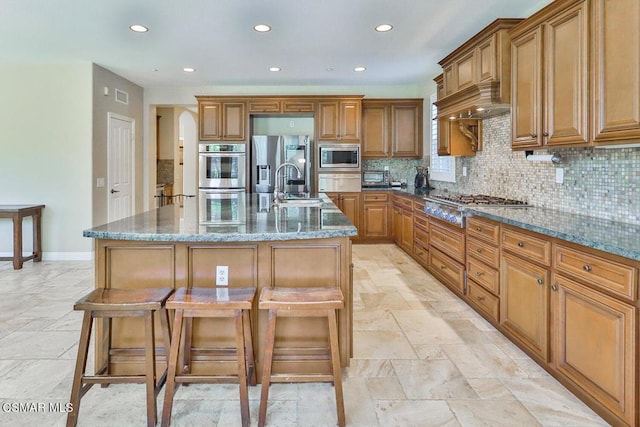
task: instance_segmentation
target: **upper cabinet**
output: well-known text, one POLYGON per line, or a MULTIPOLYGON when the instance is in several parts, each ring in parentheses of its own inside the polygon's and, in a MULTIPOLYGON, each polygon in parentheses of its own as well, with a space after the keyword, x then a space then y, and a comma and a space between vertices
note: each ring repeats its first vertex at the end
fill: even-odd
POLYGON ((593 74, 594 78, 590 88, 593 95, 592 106, 592 125, 593 139, 596 145, 607 144, 640 143, 640 2, 636 0, 591 0, 592 16, 592 28, 591 43, 593 74))
POLYGON ((423 151, 423 99, 364 99, 362 105, 362 157, 369 158, 396 157, 422 157, 423 151))
POLYGON ((360 140, 361 117, 361 96, 355 98, 335 99, 333 100, 327 99, 319 101, 318 106, 317 127, 318 139, 326 141, 349 142, 356 142, 360 140))
POLYGON ((243 100, 237 100, 203 97, 197 97, 198 101, 199 123, 199 139, 202 141, 246 141, 247 129, 246 130, 247 123, 246 102, 243 100))
POLYGON ((262 97, 250 97, 248 103, 249 114, 257 114, 264 113, 268 114, 277 113, 313 113, 315 110, 315 100, 293 97, 280 97, 276 98, 262 97))
POLYGON ((583 0, 557 1, 522 23, 511 31, 512 40, 511 67, 513 85, 511 91, 512 115, 512 148, 535 148, 545 146, 585 145, 589 143, 588 124, 588 3, 583 0))

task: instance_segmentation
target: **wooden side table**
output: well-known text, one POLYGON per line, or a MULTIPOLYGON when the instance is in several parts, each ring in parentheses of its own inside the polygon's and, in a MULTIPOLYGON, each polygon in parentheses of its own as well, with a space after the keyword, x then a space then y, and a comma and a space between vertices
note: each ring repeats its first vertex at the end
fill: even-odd
POLYGON ((0 218, 11 218, 13 222, 13 257, 0 257, 0 261, 5 261, 12 260, 14 269, 21 269, 24 262, 33 259, 34 263, 42 260, 41 237, 41 212, 45 205, 0 205, 0 218), (22 257, 22 226, 23 218, 29 216, 33 217, 33 251, 30 256, 22 257))

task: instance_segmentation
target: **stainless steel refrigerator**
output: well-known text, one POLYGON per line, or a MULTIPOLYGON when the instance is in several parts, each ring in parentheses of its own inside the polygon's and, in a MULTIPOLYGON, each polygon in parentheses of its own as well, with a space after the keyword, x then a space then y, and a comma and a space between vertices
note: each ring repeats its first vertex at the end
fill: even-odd
POLYGON ((291 167, 284 167, 279 174, 279 188, 289 193, 296 193, 313 192, 311 145, 311 139, 309 135, 252 135, 251 165, 251 191, 257 193, 273 193, 276 182, 275 171, 283 162, 294 163, 302 171, 299 179, 296 170, 291 167))

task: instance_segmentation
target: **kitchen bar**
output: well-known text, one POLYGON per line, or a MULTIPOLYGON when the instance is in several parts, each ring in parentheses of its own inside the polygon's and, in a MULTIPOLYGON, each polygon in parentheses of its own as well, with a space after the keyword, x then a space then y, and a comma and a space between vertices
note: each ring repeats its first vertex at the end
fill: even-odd
MULTIPOLYGON (((170 205, 84 231, 84 236, 95 238, 95 288, 200 287, 221 287, 216 274, 218 267, 227 268, 228 287, 255 287, 258 295, 264 287, 339 287, 345 297, 346 307, 338 313, 338 327, 341 364, 346 367, 352 354, 352 273, 350 237, 358 231, 325 195, 317 195, 323 201, 319 207, 286 206, 286 202, 277 206, 261 203, 259 194, 247 194, 243 204, 245 211, 239 217, 245 219, 240 223, 202 223, 195 199, 185 199, 183 216, 178 205, 170 205)), ((326 325, 319 319, 307 319, 283 319, 279 325, 277 342, 286 342, 286 351, 275 356, 273 372, 328 372, 326 325)), ((234 339, 233 325, 220 319, 198 319, 194 321, 192 343, 192 372, 204 371, 218 373, 233 368, 233 363, 223 354, 212 353, 204 348, 223 346, 234 339)), ((141 348, 144 339, 141 325, 134 324, 135 319, 114 323, 112 330, 112 347, 116 349, 111 358, 110 369, 113 373, 129 374, 143 370, 143 356, 136 349, 141 348)), ((258 311, 252 310, 253 339, 259 379, 261 375, 261 360, 266 331, 266 314, 258 311)), ((104 338, 103 329, 99 326, 97 343, 104 338)), ((96 366, 101 366, 104 361, 96 359, 96 366)), ((164 354, 156 359, 164 364, 164 354)))

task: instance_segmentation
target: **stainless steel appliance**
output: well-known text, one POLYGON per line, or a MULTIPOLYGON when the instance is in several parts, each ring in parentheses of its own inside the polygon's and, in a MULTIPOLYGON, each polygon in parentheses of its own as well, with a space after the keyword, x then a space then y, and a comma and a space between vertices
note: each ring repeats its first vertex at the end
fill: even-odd
POLYGON ((321 173, 318 177, 318 192, 357 192, 361 191, 361 174, 334 173, 321 173))
POLYGON ((309 135, 253 135, 252 140, 251 165, 251 188, 254 193, 272 193, 276 185, 275 171, 282 163, 291 163, 296 165, 301 173, 299 178, 295 168, 284 168, 280 174, 285 184, 277 186, 286 193, 303 193, 313 191, 311 146, 311 139, 309 135))
POLYGON ((200 144, 199 151, 199 187, 210 189, 245 189, 246 179, 246 149, 245 144, 200 144))
POLYGON ((391 187, 390 174, 387 170, 376 171, 372 170, 366 170, 362 172, 362 187, 377 188, 387 188, 391 187))
POLYGON ((523 201, 484 195, 472 195, 454 194, 442 192, 436 192, 432 191, 424 198, 425 202, 424 211, 430 215, 463 228, 466 226, 466 208, 473 207, 528 207, 527 203, 523 201))
POLYGON ((244 189, 201 189, 199 192, 199 219, 201 224, 244 224, 246 221, 246 194, 244 189))
POLYGON ((326 143, 318 143, 318 168, 319 172, 349 171, 358 172, 361 170, 360 144, 326 143))

